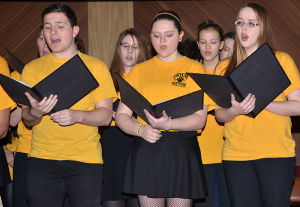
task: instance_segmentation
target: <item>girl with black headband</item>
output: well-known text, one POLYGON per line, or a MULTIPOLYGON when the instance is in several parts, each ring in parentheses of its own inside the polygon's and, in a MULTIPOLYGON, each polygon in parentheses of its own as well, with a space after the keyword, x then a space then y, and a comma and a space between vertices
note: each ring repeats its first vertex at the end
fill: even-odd
MULTIPOLYGON (((150 125, 147 125, 145 121, 138 117, 137 121, 131 120, 132 110, 122 103, 119 105, 116 116, 116 123, 122 130, 128 134, 134 135, 133 146, 127 164, 123 189, 125 193, 137 194, 141 206, 149 206, 153 207, 160 206, 179 206, 192 206, 192 199, 202 198, 206 196, 207 190, 199 146, 197 140, 197 130, 203 128, 206 120, 207 111, 209 103, 209 99, 205 95, 203 109, 184 117, 173 119, 164 112, 162 117, 158 119, 153 117, 148 111, 144 111, 150 125)), ((147 61, 136 65, 131 71, 126 79, 131 85, 153 104, 182 96, 191 93, 200 89, 194 81, 186 75, 187 72, 198 73, 206 73, 203 65, 180 54, 177 49, 178 43, 182 41, 184 33, 181 29, 180 22, 180 18, 174 11, 163 11, 155 16, 151 24, 151 42, 158 55, 147 61)), ((179 107, 178 110, 184 110, 179 107)))

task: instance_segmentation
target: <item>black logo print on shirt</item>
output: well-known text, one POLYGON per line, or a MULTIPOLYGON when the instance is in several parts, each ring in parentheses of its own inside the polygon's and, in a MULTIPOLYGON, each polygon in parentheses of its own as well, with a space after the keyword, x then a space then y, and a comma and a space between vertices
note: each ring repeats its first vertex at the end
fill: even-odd
POLYGON ((186 85, 186 81, 188 77, 189 76, 185 73, 177 73, 177 74, 173 76, 173 80, 175 81, 172 82, 172 86, 175 86, 184 87, 185 89, 186 85))

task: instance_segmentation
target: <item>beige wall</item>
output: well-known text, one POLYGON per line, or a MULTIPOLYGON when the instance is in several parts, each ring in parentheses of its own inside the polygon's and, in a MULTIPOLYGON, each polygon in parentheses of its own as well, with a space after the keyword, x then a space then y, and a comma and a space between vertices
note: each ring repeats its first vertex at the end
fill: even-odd
POLYGON ((134 26, 133 17, 133 1, 123 1, 121 2, 88 2, 88 27, 89 51, 89 55, 97 58, 103 61, 110 67, 114 52, 117 39, 120 33, 126 29, 134 26))

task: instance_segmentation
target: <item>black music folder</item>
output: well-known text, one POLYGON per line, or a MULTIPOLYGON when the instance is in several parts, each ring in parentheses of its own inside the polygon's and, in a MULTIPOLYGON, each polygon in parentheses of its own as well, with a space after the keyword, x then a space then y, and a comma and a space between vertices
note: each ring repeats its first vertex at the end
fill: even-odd
POLYGON ((11 60, 15 70, 20 74, 22 73, 23 69, 25 66, 26 65, 22 62, 15 56, 6 48, 5 48, 10 57, 11 60))
POLYGON ((156 118, 162 117, 162 112, 165 111, 169 117, 176 118, 183 117, 191 114, 202 109, 203 109, 203 91, 199 90, 195 92, 173 99, 158 103, 153 105, 137 91, 118 74, 116 72, 118 81, 120 87, 121 101, 126 105, 134 112, 139 116, 147 123, 149 124, 148 120, 143 110, 145 109, 152 115, 156 118))
POLYGON ((226 76, 209 75, 203 74, 188 73, 210 98, 217 103, 220 107, 227 108, 231 107, 231 94, 234 94, 236 101, 241 102, 250 93, 255 95, 256 99, 255 108, 249 115, 254 118, 271 102, 288 87, 291 83, 279 63, 272 50, 266 42, 252 54, 247 58, 229 74, 226 76))
POLYGON ((113 104, 113 111, 115 111, 116 113, 120 100, 121 99, 117 99, 113 104))
POLYGON ((63 110, 69 108, 98 86, 99 84, 81 59, 77 54, 52 73, 37 84, 32 88, 24 83, 15 80, 0 73, 0 82, 5 91, 7 92, 14 101, 28 106, 31 106, 28 99, 24 93, 27 92, 34 98, 38 101, 41 101, 44 97, 48 97, 52 94, 57 95, 58 101, 52 111, 52 113, 63 110))

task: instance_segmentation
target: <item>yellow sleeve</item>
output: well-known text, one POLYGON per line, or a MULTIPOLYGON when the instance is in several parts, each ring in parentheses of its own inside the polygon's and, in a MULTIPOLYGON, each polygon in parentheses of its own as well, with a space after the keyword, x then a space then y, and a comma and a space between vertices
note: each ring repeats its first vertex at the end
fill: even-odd
MULTIPOLYGON (((216 105, 212 99, 205 93, 203 95, 203 105, 207 105, 209 106, 208 111, 212 110, 216 108, 216 105)), ((198 90, 202 90, 201 89, 197 83, 191 78, 189 76, 188 81, 191 81, 187 84, 189 85, 189 91, 187 92, 191 93, 198 90)), ((198 66, 197 67, 195 72, 198 73, 203 74, 207 74, 205 69, 203 65, 200 63, 196 65, 198 66)))
MULTIPOLYGON (((2 110, 8 108, 14 108, 16 105, 14 101, 10 98, 0 84, 0 110, 2 110)), ((0 73, 6 75, 6 76, 10 76, 10 73, 8 65, 6 61, 3 57, 0 57, 0 73)))
MULTIPOLYGON (((25 66, 22 72, 21 79, 21 81, 27 84, 32 87, 37 84, 37 80, 35 78, 35 71, 34 71, 32 66, 33 62, 30 63, 26 65, 25 66)), ((34 68, 36 68, 35 66, 34 68)))
POLYGON ((289 79, 291 83, 291 85, 287 88, 283 92, 285 96, 286 96, 292 92, 297 89, 300 89, 300 77, 299 72, 293 60, 288 54, 280 52, 281 53, 280 57, 278 57, 279 62, 289 79))
POLYGON ((10 75, 10 77, 16 80, 19 80, 20 82, 21 78, 21 74, 19 72, 15 71, 13 71, 10 75))
POLYGON ((101 61, 102 64, 99 63, 97 66, 96 73, 94 76, 98 82, 100 86, 95 89, 94 98, 95 103, 96 103, 102 100, 110 98, 116 98, 117 96, 114 85, 112 80, 111 75, 106 65, 102 62, 101 61))

